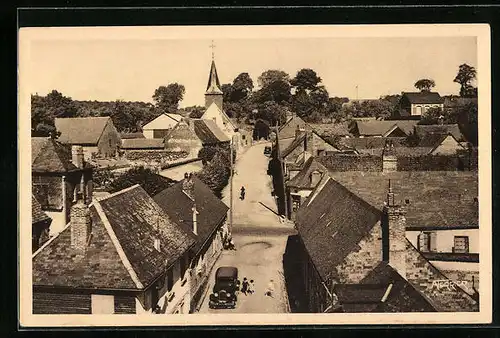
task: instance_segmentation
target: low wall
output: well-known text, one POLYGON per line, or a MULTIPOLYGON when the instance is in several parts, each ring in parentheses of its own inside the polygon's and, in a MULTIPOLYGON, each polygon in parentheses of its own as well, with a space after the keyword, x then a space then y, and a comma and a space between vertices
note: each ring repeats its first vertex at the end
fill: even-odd
POLYGON ((130 161, 135 162, 143 162, 149 164, 156 163, 162 165, 169 163, 178 161, 183 159, 187 159, 189 153, 185 151, 154 150, 130 150, 124 152, 124 158, 130 161))

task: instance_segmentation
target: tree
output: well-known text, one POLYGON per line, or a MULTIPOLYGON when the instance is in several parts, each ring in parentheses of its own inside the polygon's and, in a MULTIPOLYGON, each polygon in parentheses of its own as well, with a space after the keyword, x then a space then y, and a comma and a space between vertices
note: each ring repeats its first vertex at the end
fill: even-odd
POLYGON ((273 101, 267 101, 258 106, 257 112, 255 116, 256 119, 261 119, 268 122, 270 126, 275 126, 278 122, 281 126, 281 124, 285 123, 286 117, 286 111, 284 107, 280 105, 273 101))
POLYGON ((437 108, 431 107, 433 108, 429 108, 422 116, 421 119, 418 124, 427 124, 425 125, 432 124, 438 124, 440 119, 443 119, 443 123, 444 121, 444 116, 443 111, 441 108, 437 108))
POLYGON ((203 146, 198 153, 198 159, 199 157, 202 161, 203 165, 205 165, 212 160, 215 155, 218 151, 219 150, 215 147, 211 146, 203 146))
POLYGON ((414 86, 418 89, 423 92, 429 92, 434 86, 435 88, 435 84, 434 80, 430 79, 421 79, 416 82, 415 82, 414 86))
POLYGON ((264 72, 258 77, 258 83, 259 87, 263 88, 275 82, 280 81, 290 84, 290 77, 286 72, 279 70, 268 70, 264 72))
POLYGON ((56 90, 52 90, 47 96, 31 95, 31 116, 32 132, 33 136, 47 136, 55 130, 54 123, 54 119, 57 117, 73 117, 77 115, 77 107, 73 100, 69 97, 66 97, 61 93, 56 90))
POLYGON ((111 193, 122 190, 131 186, 138 184, 152 197, 167 188, 173 185, 175 181, 157 174, 150 169, 142 166, 129 169, 129 170, 112 181, 109 185, 109 191, 111 193))
POLYGON ((475 68, 464 63, 464 64, 460 65, 458 72, 453 82, 459 83, 461 85, 460 94, 461 97, 472 97, 477 96, 477 88, 475 88, 471 85, 472 81, 476 79, 476 70, 475 68))
POLYGON ((227 164, 224 156, 221 152, 217 152, 213 157, 211 161, 206 164, 201 171, 196 174, 200 180, 208 186, 214 193, 217 197, 222 198, 221 193, 223 189, 227 184, 229 179, 230 173, 230 168, 227 164))
POLYGON ((311 91, 316 89, 318 85, 321 81, 321 79, 313 69, 305 68, 298 71, 295 77, 289 83, 298 90, 307 90, 311 91))
POLYGON ((178 108, 178 104, 183 99, 185 91, 185 87, 182 85, 177 83, 173 83, 166 86, 161 86, 155 90, 153 97, 157 107, 161 112, 166 113, 171 113, 175 112, 178 108))
POLYGON ((254 87, 253 82, 251 78, 248 73, 241 73, 233 80, 233 84, 231 85, 230 102, 239 102, 249 97, 251 94, 254 87))
POLYGON ((189 118, 201 118, 204 113, 205 113, 206 109, 205 107, 199 106, 190 106, 192 107, 187 107, 183 109, 189 112, 189 118))

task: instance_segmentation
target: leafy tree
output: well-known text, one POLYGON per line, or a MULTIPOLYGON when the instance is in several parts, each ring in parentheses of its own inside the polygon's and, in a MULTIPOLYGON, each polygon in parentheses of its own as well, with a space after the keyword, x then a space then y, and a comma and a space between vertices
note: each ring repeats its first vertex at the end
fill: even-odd
POLYGON ((161 112, 167 113, 171 113, 175 112, 178 108, 178 104, 183 99, 185 91, 185 87, 182 85, 177 83, 173 83, 166 86, 161 86, 155 90, 153 97, 157 107, 161 112))
POLYGON ((268 70, 264 72, 258 77, 258 85, 262 88, 270 85, 275 82, 284 82, 288 84, 290 84, 290 77, 286 72, 279 70, 268 70))
POLYGON ((456 119, 466 139, 474 145, 477 146, 478 138, 478 107, 477 102, 471 102, 464 105, 459 106, 454 109, 450 112, 450 115, 453 115, 456 119))
POLYGON ((464 64, 460 65, 458 72, 453 82, 459 83, 461 85, 460 94, 461 97, 472 97, 477 96, 477 88, 475 88, 471 85, 472 81, 476 79, 476 70, 475 68, 464 63, 464 64))
POLYGON ((432 107, 427 110, 422 116, 420 122, 419 120, 419 124, 427 124, 425 125, 432 124, 438 124, 440 119, 443 119, 443 123, 444 121, 444 117, 443 110, 440 108, 436 108, 432 107))
POLYGON ((252 80, 248 73, 241 73, 233 80, 233 84, 231 85, 230 102, 239 102, 247 98, 251 95, 254 85, 252 80))
POLYGON ((258 106, 257 112, 255 116, 256 119, 261 119, 268 122, 270 126, 275 126, 278 122, 281 126, 281 124, 285 123, 286 119, 286 108, 280 105, 273 101, 266 101, 258 106))
POLYGON ((157 174, 150 169, 141 166, 129 169, 128 171, 112 181, 109 185, 109 189, 108 191, 112 193, 129 187, 138 184, 152 197, 167 188, 173 185, 175 181, 157 174))
POLYGON ((316 89, 319 83, 321 83, 321 79, 313 69, 305 68, 298 71, 295 77, 289 83, 298 90, 307 90, 312 91, 316 89))
POLYGON ((414 85, 417 89, 423 92, 427 92, 431 91, 432 88, 435 87, 435 83, 434 80, 430 79, 421 79, 417 81, 416 81, 414 85))
POLYGON ((199 157, 202 161, 203 165, 204 165, 211 161, 215 155, 218 151, 219 150, 215 147, 211 146, 203 146, 205 147, 201 148, 198 154, 198 159, 199 157))
POLYGON ((199 106, 193 106, 189 107, 183 108, 190 113, 189 114, 188 116, 191 118, 201 118, 204 113, 205 113, 206 109, 205 107, 199 106))
POLYGON ((411 147, 417 147, 420 142, 420 138, 414 129, 406 138, 404 143, 405 143, 406 146, 411 147))
POLYGON ((289 82, 281 80, 276 80, 265 85, 261 89, 254 93, 253 97, 255 103, 263 103, 269 101, 273 101, 279 104, 286 104, 290 100, 291 94, 291 87, 289 82))
POLYGON ((57 117, 73 117, 77 115, 77 107, 73 100, 69 97, 66 97, 56 90, 52 90, 47 96, 31 95, 31 116, 32 132, 33 136, 49 136, 49 134, 55 131, 54 120, 57 117))
POLYGON ((196 174, 200 180, 206 184, 214 193, 217 197, 222 198, 221 193, 223 189, 227 184, 230 176, 230 168, 227 164, 227 160, 221 152, 217 152, 213 157, 212 160, 205 165, 201 171, 196 174))

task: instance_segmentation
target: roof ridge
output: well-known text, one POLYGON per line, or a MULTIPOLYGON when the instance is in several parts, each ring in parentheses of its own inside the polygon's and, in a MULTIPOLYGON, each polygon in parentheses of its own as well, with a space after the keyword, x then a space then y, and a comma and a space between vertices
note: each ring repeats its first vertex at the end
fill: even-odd
POLYGON ((129 191, 135 188, 140 187, 140 184, 135 184, 131 186, 115 192, 103 197, 104 198, 99 199, 99 201, 107 200, 108 199, 117 196, 121 194, 129 191))
POLYGON ((122 247, 108 219, 102 207, 99 202, 100 201, 96 201, 93 204, 98 214, 101 219, 106 230, 125 268, 128 272, 135 285, 140 289, 144 288, 143 284, 138 277, 122 247))

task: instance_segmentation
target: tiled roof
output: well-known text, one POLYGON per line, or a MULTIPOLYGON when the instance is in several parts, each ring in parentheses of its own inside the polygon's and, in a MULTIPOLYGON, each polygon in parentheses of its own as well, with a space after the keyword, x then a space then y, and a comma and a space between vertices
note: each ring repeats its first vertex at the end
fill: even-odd
POLYGON ((169 131, 165 137, 165 142, 168 147, 168 142, 170 139, 181 140, 188 140, 199 139, 193 128, 190 127, 189 123, 194 123, 194 120, 191 120, 186 119, 182 120, 169 131))
POLYGON ((288 146, 288 147, 281 151, 281 154, 282 158, 285 158, 297 148, 297 147, 303 143, 306 136, 306 135, 304 132, 303 134, 293 140, 288 146))
POLYGON ((387 289, 387 286, 382 284, 335 284, 334 291, 337 296, 339 301, 341 304, 352 303, 362 304, 373 303, 379 304, 387 289))
POLYGON ((125 139, 130 139, 145 138, 144 134, 140 132, 136 132, 134 133, 120 133, 120 137, 122 140, 125 139))
POLYGON ((408 171, 387 173, 379 172, 330 172, 330 176, 358 196, 380 210, 382 209, 387 195, 388 184, 390 179, 397 201, 403 205, 407 211, 406 218, 406 227, 433 227, 444 228, 457 226, 472 227, 478 227, 478 173, 471 171, 467 172, 439 171, 412 172, 408 171))
POLYGON ((32 154, 31 160, 33 164, 33 162, 45 146, 49 139, 48 137, 32 137, 31 140, 31 156, 32 154))
POLYGON ((43 211, 41 206, 37 199, 32 195, 32 224, 35 224, 41 222, 49 221, 52 219, 43 211))
POLYGON ((71 162, 72 160, 71 150, 69 146, 62 144, 51 138, 46 138, 44 142, 39 138, 32 138, 33 145, 32 148, 32 172, 43 173, 47 172, 60 173, 71 171, 78 170, 76 166, 71 162))
POLYGON ((294 138, 295 136, 295 132, 298 125, 299 127, 300 128, 304 128, 307 130, 312 130, 311 126, 309 125, 297 115, 293 115, 286 123, 279 127, 279 137, 281 141, 281 139, 294 138))
POLYGON ((458 125, 459 124, 447 124, 445 125, 419 125, 415 126, 415 130, 417 135, 421 138, 423 138, 425 134, 433 133, 434 134, 448 134, 448 133, 452 134, 458 142, 465 141, 458 125))
POLYGON ((229 142, 230 140, 224 133, 217 125, 213 120, 199 119, 193 120, 195 133, 204 144, 211 144, 225 142, 229 142))
POLYGON ((328 169, 327 169, 312 157, 310 157, 304 164, 302 170, 289 181, 287 182, 287 186, 291 187, 304 188, 315 188, 311 184, 310 176, 313 171, 318 171, 324 174, 328 173, 328 169))
POLYGON ((96 145, 98 142, 108 122, 112 122, 110 117, 77 117, 75 118, 56 118, 54 122, 56 128, 61 134, 57 140, 62 143, 96 145))
POLYGON ((296 219, 296 226, 310 256, 323 280, 336 273, 336 266, 340 264, 349 253, 353 251, 358 243, 380 220, 381 212, 333 180, 327 178, 325 183, 320 183, 299 209, 296 219))
POLYGON ((197 228, 196 243, 193 250, 199 251, 203 246, 205 242, 221 223, 222 219, 227 215, 228 208, 223 202, 214 195, 210 189, 201 181, 197 177, 193 176, 194 186, 194 201, 185 194, 182 189, 182 181, 164 190, 155 196, 154 199, 172 219, 179 224, 184 224, 184 229, 193 229, 192 219, 193 215, 192 208, 196 202, 196 209, 199 213, 197 216, 197 228))
POLYGON ((122 139, 121 149, 164 149, 164 140, 163 138, 151 139, 141 138, 138 138, 134 139, 122 139))
POLYGON ((71 247, 71 224, 33 257, 33 277, 34 285, 62 286, 80 288, 131 289, 141 289, 149 285, 194 244, 194 239, 180 227, 174 223, 141 187, 136 185, 94 202, 90 208, 92 223, 92 236, 83 255, 71 247), (160 241, 160 252, 154 248, 154 238, 157 228, 160 241), (132 272, 125 267, 131 265, 132 272))
POLYGON ((343 123, 315 124, 309 124, 313 130, 316 130, 321 136, 321 134, 325 134, 329 136, 335 135, 344 136, 352 136, 349 130, 347 123, 341 122, 343 123))
POLYGON ((439 93, 435 92, 427 92, 423 91, 425 92, 408 92, 403 94, 408 100, 410 103, 415 104, 421 103, 422 104, 441 104, 445 101, 444 100, 440 95, 439 93))
POLYGON ((421 139, 420 140, 418 146, 421 147, 426 147, 433 148, 439 145, 445 140, 448 135, 447 134, 435 133, 425 133, 421 139))

